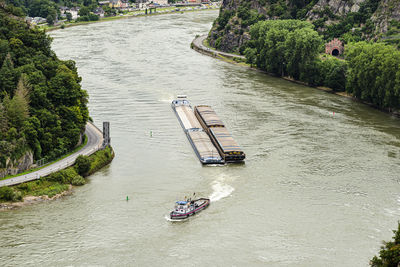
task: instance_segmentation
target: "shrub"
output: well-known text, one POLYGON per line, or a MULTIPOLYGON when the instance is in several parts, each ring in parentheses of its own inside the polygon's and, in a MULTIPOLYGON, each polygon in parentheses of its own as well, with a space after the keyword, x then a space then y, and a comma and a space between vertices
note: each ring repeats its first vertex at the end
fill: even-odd
POLYGON ((333 89, 335 91, 344 91, 345 89, 346 79, 346 75, 345 77, 347 67, 345 61, 330 56, 326 58, 328 59, 322 61, 320 69, 321 69, 321 75, 323 78, 323 85, 333 89))
POLYGON ((15 197, 15 193, 13 189, 5 186, 6 187, 0 187, 0 199, 6 201, 13 201, 15 197))
POLYGON ((72 178, 71 183, 72 185, 77 186, 84 185, 86 183, 85 179, 81 176, 80 175, 76 175, 76 176, 72 178))
POLYGON ((106 165, 113 159, 114 155, 111 147, 108 147, 103 150, 100 150, 90 157, 91 161, 91 168, 88 174, 92 174, 106 165))
POLYGON ((73 167, 68 168, 52 174, 45 178, 49 181, 57 182, 61 184, 81 185, 85 183, 83 177, 79 175, 73 167))
POLYGON ((23 183, 17 186, 18 191, 19 190, 24 191, 30 191, 32 187, 30 183, 23 183))
POLYGON ((75 162, 75 167, 78 173, 83 176, 87 175, 91 167, 91 165, 90 161, 88 157, 83 155, 79 155, 81 156, 78 156, 75 162))
POLYGON ((16 193, 15 191, 14 197, 12 201, 21 201, 23 199, 22 194, 21 192, 17 191, 16 193))
POLYGON ((52 185, 42 189, 35 192, 34 195, 39 196, 47 195, 50 198, 54 196, 55 195, 67 190, 69 185, 56 183, 52 185))

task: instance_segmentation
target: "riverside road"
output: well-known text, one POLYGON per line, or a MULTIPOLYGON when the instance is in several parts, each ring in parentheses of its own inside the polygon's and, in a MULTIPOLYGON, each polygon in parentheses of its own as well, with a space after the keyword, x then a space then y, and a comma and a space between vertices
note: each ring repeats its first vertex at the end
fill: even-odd
POLYGON ((19 184, 21 183, 39 179, 41 177, 46 176, 52 173, 73 165, 76 159, 80 155, 90 155, 97 151, 101 148, 103 141, 103 135, 101 131, 95 126, 91 123, 89 121, 86 125, 85 133, 87 137, 87 144, 80 150, 72 154, 65 158, 31 173, 23 175, 0 181, 0 187, 5 186, 9 186, 19 184))
POLYGON ((207 53, 212 54, 215 56, 219 56, 218 55, 230 58, 236 58, 245 59, 245 57, 240 55, 218 51, 214 49, 208 47, 204 45, 204 42, 208 35, 203 35, 198 37, 193 40, 193 45, 200 49, 201 50, 207 53))

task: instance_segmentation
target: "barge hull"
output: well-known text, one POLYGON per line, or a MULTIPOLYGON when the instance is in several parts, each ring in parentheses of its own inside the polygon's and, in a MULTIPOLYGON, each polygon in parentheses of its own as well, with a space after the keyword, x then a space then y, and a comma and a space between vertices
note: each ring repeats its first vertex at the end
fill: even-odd
POLYGON ((216 114, 214 110, 209 106, 204 105, 200 105, 195 107, 195 114, 204 130, 207 132, 215 146, 218 150, 221 156, 224 158, 225 162, 235 163, 236 162, 241 163, 245 158, 245 154, 237 143, 228 131, 223 123, 216 114))
POLYGON ((173 101, 171 105, 186 135, 198 158, 202 164, 225 164, 223 157, 221 157, 217 149, 207 134, 203 129, 200 123, 194 113, 192 108, 187 100, 178 100, 173 101))

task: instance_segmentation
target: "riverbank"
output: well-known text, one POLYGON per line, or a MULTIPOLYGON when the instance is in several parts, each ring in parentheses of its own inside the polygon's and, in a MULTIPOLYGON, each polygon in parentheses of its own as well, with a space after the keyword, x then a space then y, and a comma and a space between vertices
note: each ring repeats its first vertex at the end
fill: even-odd
POLYGON ((144 11, 135 12, 129 13, 126 15, 99 18, 101 19, 94 21, 88 21, 72 22, 64 23, 59 25, 53 26, 41 26, 38 28, 45 30, 46 32, 72 27, 102 22, 117 20, 124 19, 128 19, 134 17, 154 16, 161 15, 178 13, 197 12, 203 11, 218 10, 219 8, 220 7, 215 7, 203 9, 196 9, 192 7, 193 8, 187 9, 182 9, 178 8, 170 9, 172 8, 162 9, 160 11, 152 13, 144 13, 144 11))
POLYGON ((219 51, 211 47, 207 43, 207 35, 201 35, 203 36, 198 36, 193 40, 191 44, 191 48, 198 52, 224 61, 233 64, 238 65, 272 76, 280 78, 298 84, 314 88, 336 95, 352 99, 352 100, 369 106, 373 108, 400 118, 400 111, 395 111, 381 108, 371 103, 366 102, 360 100, 349 94, 345 92, 339 92, 327 87, 312 86, 304 82, 299 81, 287 76, 279 76, 272 74, 251 66, 251 65, 245 62, 245 57, 240 55, 219 51))
POLYGON ((79 145, 74 149, 68 153, 64 155, 59 158, 44 164, 41 166, 35 167, 27 170, 21 173, 20 173, 13 175, 8 175, 4 177, 0 177, 0 180, 5 180, 20 176, 22 176, 30 173, 35 172, 46 167, 59 161, 77 152, 83 148, 85 146, 86 146, 88 139, 86 134, 85 136, 84 134, 82 143, 79 145))
POLYGON ((82 167, 76 163, 72 166, 36 180, 19 184, 14 186, 0 188, 0 211, 5 211, 10 210, 24 206, 60 198, 60 197, 72 194, 73 190, 73 186, 80 186, 85 184, 86 182, 85 178, 96 172, 110 163, 114 159, 115 154, 111 146, 104 148, 85 158, 87 163, 87 169, 82 173, 82 167))
POLYGON ((16 202, 8 202, 0 203, 0 212, 3 211, 12 210, 26 206, 39 203, 58 199, 64 196, 71 195, 73 192, 73 186, 69 185, 67 190, 64 191, 51 197, 47 195, 37 196, 28 196, 24 197, 22 201, 16 202))
POLYGON ((85 130, 85 134, 87 138, 86 144, 79 150, 69 155, 65 155, 49 164, 38 169, 34 171, 25 173, 17 176, 6 179, 0 180, 0 188, 4 186, 10 186, 20 184, 24 182, 32 181, 50 175, 50 174, 73 165, 76 159, 79 155, 83 155, 87 156, 91 155, 97 151, 102 148, 103 139, 103 135, 100 129, 98 129, 92 122, 87 122, 85 130))

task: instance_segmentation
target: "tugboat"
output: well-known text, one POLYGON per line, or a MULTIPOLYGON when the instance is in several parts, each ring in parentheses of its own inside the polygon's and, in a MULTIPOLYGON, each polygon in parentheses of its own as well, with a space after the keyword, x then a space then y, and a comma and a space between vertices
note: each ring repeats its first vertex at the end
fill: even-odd
POLYGON ((185 219, 203 210, 208 207, 210 203, 210 199, 204 198, 201 198, 193 200, 189 199, 184 201, 177 201, 176 203, 173 211, 171 211, 170 216, 171 220, 180 220, 185 219))

